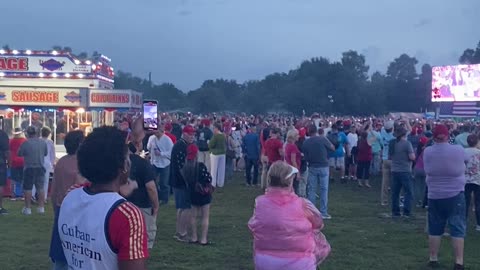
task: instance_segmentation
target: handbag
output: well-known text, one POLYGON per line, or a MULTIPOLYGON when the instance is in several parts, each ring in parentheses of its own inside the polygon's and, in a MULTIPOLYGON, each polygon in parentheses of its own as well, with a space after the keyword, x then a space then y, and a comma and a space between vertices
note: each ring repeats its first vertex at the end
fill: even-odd
POLYGON ((195 192, 196 192, 202 195, 210 195, 214 192, 215 188, 209 181, 208 183, 203 185, 199 182, 197 181, 195 185, 195 192))
POLYGON ((196 169, 196 175, 195 180, 194 191, 202 195, 210 195, 214 192, 215 188, 211 183, 210 181, 204 184, 200 183, 199 179, 198 162, 196 165, 195 171, 196 169))

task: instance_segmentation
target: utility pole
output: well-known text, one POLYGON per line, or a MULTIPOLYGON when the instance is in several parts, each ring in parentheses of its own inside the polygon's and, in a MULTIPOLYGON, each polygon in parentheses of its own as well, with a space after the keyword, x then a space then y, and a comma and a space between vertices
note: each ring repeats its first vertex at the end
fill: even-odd
POLYGON ((152 87, 152 76, 151 78, 152 74, 151 71, 150 73, 149 71, 149 86, 152 87))

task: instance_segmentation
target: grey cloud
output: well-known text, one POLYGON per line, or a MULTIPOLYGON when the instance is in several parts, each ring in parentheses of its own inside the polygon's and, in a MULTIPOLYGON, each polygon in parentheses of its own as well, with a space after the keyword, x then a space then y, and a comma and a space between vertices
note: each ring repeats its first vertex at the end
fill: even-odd
POLYGON ((431 24, 431 20, 426 18, 424 18, 420 20, 416 23, 414 25, 415 28, 418 28, 431 24))

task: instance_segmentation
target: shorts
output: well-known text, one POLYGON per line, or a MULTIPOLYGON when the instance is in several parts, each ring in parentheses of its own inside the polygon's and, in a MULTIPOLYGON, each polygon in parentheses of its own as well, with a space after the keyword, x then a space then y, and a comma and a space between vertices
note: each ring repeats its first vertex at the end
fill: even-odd
MULTIPOLYGON (((7 166, 5 165, 0 165, 0 187, 2 187, 6 185, 7 175, 7 166)), ((3 194, 0 194, 0 196, 3 196, 3 194)))
POLYGON ((451 237, 458 238, 464 238, 466 234, 466 205, 464 192, 460 192, 459 194, 453 197, 445 199, 428 199, 428 225, 429 235, 434 236, 443 236, 445 227, 448 223, 451 237))
POLYGON ((34 184, 37 191, 40 192, 44 191, 44 187, 45 177, 46 170, 43 168, 25 168, 23 175, 23 187, 24 191, 31 191, 34 184))
POLYGON ((340 169, 344 169, 345 167, 345 158, 343 157, 336 157, 334 158, 329 158, 329 166, 332 168, 340 169))
POLYGON ((190 209, 191 207, 191 202, 190 193, 188 190, 184 189, 182 189, 174 188, 174 193, 176 209, 190 209))

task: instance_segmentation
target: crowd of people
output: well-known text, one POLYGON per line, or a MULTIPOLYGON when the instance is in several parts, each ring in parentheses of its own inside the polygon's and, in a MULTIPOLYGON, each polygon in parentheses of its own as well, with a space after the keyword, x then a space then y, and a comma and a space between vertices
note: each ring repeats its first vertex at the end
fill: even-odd
MULTIPOLYGON (((265 194, 256 199, 254 213, 248 224, 254 238, 254 258, 256 269, 315 269, 329 254, 330 246, 322 232, 324 221, 334 218, 328 207, 329 185, 333 180, 343 184, 353 182, 361 188, 380 187, 379 205, 390 206, 391 218, 412 218, 416 208, 428 208, 428 226, 430 253, 428 267, 439 267, 438 252, 446 226, 453 242, 456 269, 463 269, 464 238, 472 202, 474 210, 480 209, 480 156, 479 135, 480 127, 477 123, 415 119, 332 117, 314 114, 310 117, 226 115, 219 118, 216 114, 197 116, 189 114, 179 118, 164 113, 155 132, 145 132, 142 119, 137 119, 124 128, 98 127, 85 138, 82 131, 70 131, 63 140, 68 154, 56 162, 48 128, 39 129, 34 126, 16 130, 10 143, 6 134, 0 133, 0 149, 5 161, 0 168, 1 177, 6 178, 8 165, 15 184, 14 195, 25 199, 24 215, 31 215, 32 187, 36 188, 37 213, 43 214, 50 173, 54 171, 50 195, 55 214, 50 253, 57 269, 145 269, 148 252, 155 244, 157 214, 161 205, 167 205, 172 192, 177 210, 174 238, 178 241, 206 246, 213 244, 208 237, 210 207, 214 192, 221 192, 225 184, 232 179, 235 171, 243 171, 246 187, 265 189, 265 194), (96 222, 100 217, 106 224, 96 222)), ((475 211, 476 230, 480 232, 480 211, 475 211)), ((9 213, 2 206, 0 201, 0 213, 9 213)))

